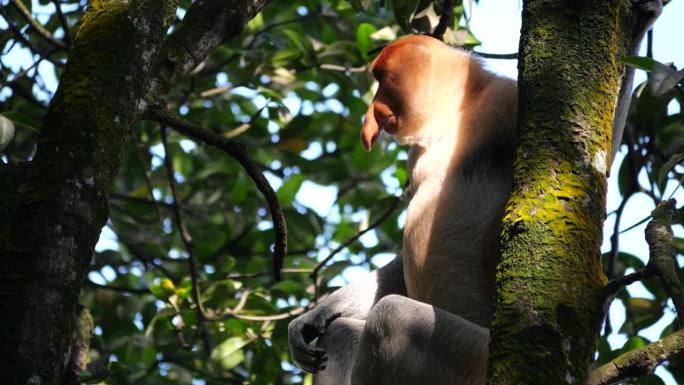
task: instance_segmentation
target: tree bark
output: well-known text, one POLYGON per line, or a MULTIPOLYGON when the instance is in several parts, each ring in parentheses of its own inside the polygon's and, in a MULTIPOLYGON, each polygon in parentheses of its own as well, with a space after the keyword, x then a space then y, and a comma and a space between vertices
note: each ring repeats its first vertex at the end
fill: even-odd
POLYGON ((59 384, 68 359, 75 304, 101 229, 108 217, 108 201, 112 180, 117 172, 126 133, 135 118, 136 107, 146 85, 148 75, 175 9, 173 2, 146 0, 133 1, 115 0, 92 0, 89 4, 70 53, 69 60, 43 122, 35 155, 31 162, 20 167, 5 167, 0 170, 0 184, 15 194, 10 197, 3 196, 2 209, 3 219, 0 223, 0 254, 3 265, 0 271, 0 363, 1 384, 59 384))
POLYGON ((600 266, 601 229, 605 218, 606 174, 610 159, 611 128, 623 64, 618 59, 629 53, 636 25, 636 15, 629 0, 609 1, 585 1, 527 0, 524 4, 519 69, 520 143, 515 164, 514 188, 503 223, 502 255, 497 274, 497 289, 490 343, 488 384, 583 384, 596 347, 603 310, 602 290, 606 282, 600 266))
POLYGON ((3 266, 0 270, 0 358, 0 383, 4 385, 25 384, 58 384, 67 364, 75 305, 102 227, 108 218, 110 189, 117 172, 127 131, 139 119, 147 104, 160 102, 178 81, 202 61, 223 41, 239 34, 247 22, 272 0, 208 0, 193 2, 180 27, 166 40, 166 32, 175 12, 177 1, 135 0, 91 0, 73 44, 66 67, 43 122, 35 156, 30 163, 0 166, 0 256, 3 266))

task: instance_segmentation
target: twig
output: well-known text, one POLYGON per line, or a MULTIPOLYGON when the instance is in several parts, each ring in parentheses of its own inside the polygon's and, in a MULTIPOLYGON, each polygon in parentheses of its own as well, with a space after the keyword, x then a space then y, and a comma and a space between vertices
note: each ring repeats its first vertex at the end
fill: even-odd
POLYGON ((613 279, 609 281, 604 289, 605 297, 608 298, 612 296, 616 293, 623 287, 644 279, 652 275, 652 273, 648 268, 643 270, 639 271, 620 277, 613 279))
POLYGON ((606 276, 610 279, 614 278, 613 277, 613 273, 615 262, 617 258, 619 251, 619 237, 620 235, 619 228, 621 221, 623 212, 626 205, 633 194, 633 192, 630 188, 626 193, 615 213, 616 216, 615 221, 613 228, 613 232, 610 238, 611 250, 610 248, 609 260, 606 267, 605 272, 606 276))
POLYGON ((116 286, 99 284, 94 282, 90 280, 86 280, 86 284, 89 286, 101 289, 118 292, 132 294, 151 294, 150 290, 148 289, 129 288, 116 286))
POLYGON ((627 228, 620 231, 620 234, 628 232, 644 223, 650 219, 651 219, 651 216, 649 214, 648 216, 628 227, 627 228))
POLYGON ((20 0, 11 0, 13 4, 17 9, 23 16, 31 26, 38 34, 49 42, 56 47, 64 50, 68 50, 67 44, 63 41, 55 39, 50 32, 45 29, 32 15, 31 13, 26 7, 20 0))
POLYGON ((273 23, 264 27, 260 30, 255 33, 252 38, 246 46, 247 49, 252 49, 254 45, 260 36, 270 30, 279 27, 289 24, 294 24, 303 22, 308 20, 315 19, 320 19, 322 16, 316 13, 311 13, 306 15, 291 19, 273 23))
POLYGON ((153 201, 145 198, 130 196, 124 194, 112 192, 110 196, 110 199, 122 200, 141 204, 157 206, 164 209, 171 210, 173 209, 173 205, 165 202, 153 201))
POLYGON ((177 228, 181 239, 188 254, 188 261, 192 284, 192 291, 193 299, 196 303, 200 319, 204 319, 206 314, 201 301, 201 295, 198 280, 198 272, 196 260, 194 254, 194 246, 192 238, 186 226, 179 208, 180 201, 180 197, 178 193, 174 175, 175 173, 168 144, 166 128, 162 126, 161 131, 161 137, 165 155, 164 162, 166 169, 169 183, 173 198, 173 211, 177 228))
POLYGON ((680 330, 656 342, 639 349, 632 350, 621 355, 610 362, 596 369, 590 373, 587 385, 608 385, 622 382, 631 378, 641 377, 650 373, 656 366, 665 361, 670 360, 680 355, 684 350, 684 330, 680 330))
POLYGON ((284 216, 276 195, 272 187, 259 169, 250 158, 246 149, 241 143, 228 139, 209 131, 201 129, 182 119, 172 116, 168 112, 156 109, 148 109, 145 114, 147 118, 172 128, 179 132, 211 145, 227 153, 237 160, 254 182, 267 201, 271 215, 276 236, 274 250, 273 273, 276 280, 280 280, 280 273, 287 246, 287 230, 284 216))
MULTIPOLYGON (((7 82, 0 83, 0 89, 6 86, 10 86, 15 83, 16 83, 22 78, 27 75, 30 71, 38 66, 45 58, 39 55, 39 58, 35 61, 28 67, 25 69, 23 69, 10 80, 6 81, 7 82)), ((47 56, 51 54, 56 50, 52 50, 47 53, 47 56)))
POLYGON ((110 202, 110 205, 113 210, 120 212, 125 215, 126 215, 134 220, 139 224, 143 224, 147 225, 154 224, 163 224, 158 218, 154 217, 150 219, 140 214, 121 205, 114 202, 110 202))
MULTIPOLYGON (((207 318, 207 313, 203 306, 200 287, 199 288, 197 262, 194 253, 194 244, 191 236, 184 222, 179 205, 181 200, 177 190, 177 186, 175 181, 174 170, 167 138, 166 127, 161 126, 161 137, 164 150, 164 163, 167 171, 167 175, 173 198, 173 211, 177 228, 188 255, 188 261, 190 272, 192 288, 192 295, 197 307, 198 319, 198 326, 194 333, 192 346, 197 338, 204 333, 203 321, 207 318)), ((211 354, 211 348, 208 344, 208 339, 202 339, 204 349, 207 354, 211 354)))
POLYGON ((518 57, 518 53, 499 54, 495 53, 488 53, 475 51, 471 51, 473 55, 484 58, 489 59, 517 59, 518 57))
MULTIPOLYGON (((226 278, 234 280, 246 279, 263 277, 269 275, 269 273, 249 273, 245 274, 236 273, 230 274, 226 278)), ((285 273, 300 274, 310 274, 312 271, 312 269, 302 268, 284 268, 280 273, 287 274, 285 273)), ((291 253, 292 255, 296 253, 291 253)))
POLYGON ((445 0, 442 7, 441 14, 438 25, 435 28, 431 35, 432 36, 440 40, 443 40, 443 36, 449 26, 449 25, 453 23, 453 16, 454 0, 445 0))
POLYGON ((275 321, 290 318, 297 315, 301 314, 307 309, 304 307, 298 307, 294 309, 287 312, 271 315, 252 315, 236 314, 232 314, 231 317, 241 320, 250 321, 264 322, 269 321, 275 321))
POLYGON ((388 209, 378 218, 365 229, 348 239, 336 248, 324 259, 318 263, 311 273, 310 276, 313 282, 315 290, 315 298, 318 298, 318 285, 317 280, 319 271, 335 256, 347 247, 356 241, 365 234, 378 226, 391 215, 403 200, 404 193, 402 195, 395 198, 388 209))
POLYGON ((60 1, 58 0, 52 0, 56 10, 57 15, 63 30, 64 34, 63 40, 67 46, 71 46, 71 41, 70 26, 68 25, 68 21, 66 17, 62 11, 60 1))
POLYGON ((365 65, 357 67, 352 67, 344 66, 333 64, 321 64, 320 63, 319 68, 327 70, 344 72, 345 73, 358 73, 367 71, 368 67, 365 65))
POLYGON ((153 191, 153 187, 145 166, 144 159, 140 150, 140 143, 137 137, 134 132, 132 126, 129 130, 129 135, 132 141, 135 151, 140 168, 143 175, 151 202, 153 202, 157 215, 158 221, 162 223, 163 216, 162 216, 160 207, 157 201, 154 197, 153 191))
POLYGON ((44 54, 34 47, 29 40, 25 37, 21 31, 14 23, 12 19, 8 16, 3 7, 0 7, 0 15, 4 18, 8 25, 8 27, 12 32, 16 40, 18 41, 28 49, 30 50, 32 54, 36 55, 49 61, 56 66, 61 68, 65 65, 58 60, 51 59, 48 54, 44 54))

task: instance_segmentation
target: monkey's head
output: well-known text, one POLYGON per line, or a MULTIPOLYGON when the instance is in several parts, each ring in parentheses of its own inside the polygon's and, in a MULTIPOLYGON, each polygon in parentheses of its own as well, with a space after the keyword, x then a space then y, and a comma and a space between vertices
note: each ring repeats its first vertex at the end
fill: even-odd
POLYGON ((453 73, 459 68, 444 68, 460 62, 454 58, 466 55, 429 36, 413 35, 401 38, 385 47, 371 65, 373 75, 379 84, 377 92, 366 113, 361 133, 361 138, 366 150, 370 150, 377 139, 381 130, 396 136, 397 140, 404 145, 419 142, 429 122, 439 118, 444 106, 449 106, 454 112, 453 73))

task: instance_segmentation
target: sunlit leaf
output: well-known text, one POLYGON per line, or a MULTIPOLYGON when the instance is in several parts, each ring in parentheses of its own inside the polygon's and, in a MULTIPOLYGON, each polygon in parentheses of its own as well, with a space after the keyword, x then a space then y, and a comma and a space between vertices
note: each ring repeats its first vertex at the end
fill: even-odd
POLYGON ((236 336, 227 339, 214 348, 210 356, 212 363, 221 369, 226 370, 232 369, 239 364, 246 358, 242 348, 249 344, 251 340, 236 336))

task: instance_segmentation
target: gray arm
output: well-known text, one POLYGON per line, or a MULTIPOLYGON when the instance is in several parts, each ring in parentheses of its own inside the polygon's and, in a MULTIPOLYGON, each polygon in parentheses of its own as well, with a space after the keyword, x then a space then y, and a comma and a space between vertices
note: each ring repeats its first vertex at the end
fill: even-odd
POLYGON ((309 372, 315 372, 323 367, 326 359, 325 350, 310 345, 314 340, 323 335, 327 327, 331 322, 340 317, 365 320, 372 306, 381 298, 389 294, 407 295, 403 277, 403 267, 400 255, 391 262, 379 270, 371 272, 367 277, 353 284, 340 288, 324 299, 314 308, 293 320, 288 327, 289 342, 291 353, 295 361, 305 370, 309 372))

